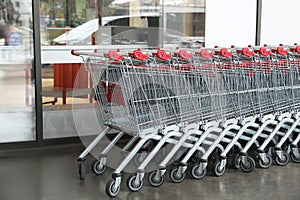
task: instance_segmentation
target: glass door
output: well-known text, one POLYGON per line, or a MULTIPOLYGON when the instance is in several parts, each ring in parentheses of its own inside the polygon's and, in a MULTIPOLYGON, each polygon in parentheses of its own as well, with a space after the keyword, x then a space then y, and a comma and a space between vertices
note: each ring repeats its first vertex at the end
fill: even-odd
POLYGON ((0 143, 23 142, 36 140, 35 122, 34 93, 34 88, 32 81, 33 40, 32 19, 32 0, 26 0, 20 1, 18 0, 0 0, 0 127, 0 143))

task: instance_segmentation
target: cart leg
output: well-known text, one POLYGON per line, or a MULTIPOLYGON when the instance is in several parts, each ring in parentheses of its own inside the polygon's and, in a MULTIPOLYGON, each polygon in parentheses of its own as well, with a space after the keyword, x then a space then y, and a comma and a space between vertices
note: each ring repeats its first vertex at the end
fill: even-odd
POLYGON ((100 133, 91 143, 79 156, 78 159, 85 159, 86 157, 94 148, 101 140, 101 139, 112 129, 108 127, 100 133))
POLYGON ((86 157, 94 148, 100 141, 104 136, 104 135, 108 133, 110 129, 108 126, 107 128, 98 135, 92 142, 80 155, 77 160, 78 160, 79 172, 80 179, 83 180, 85 178, 86 166, 86 157))
POLYGON ((99 159, 94 162, 92 166, 92 170, 96 175, 100 175, 104 172, 106 168, 107 158, 107 153, 111 150, 124 134, 125 133, 121 131, 111 142, 102 152, 99 157, 99 159))
POLYGON ((143 146, 146 142, 150 140, 150 139, 159 140, 161 139, 161 136, 160 136, 155 133, 156 134, 149 134, 140 140, 132 150, 125 158, 120 164, 117 169, 113 172, 112 179, 106 183, 106 193, 111 197, 116 197, 120 190, 121 180, 121 173, 123 170, 137 153, 143 146))

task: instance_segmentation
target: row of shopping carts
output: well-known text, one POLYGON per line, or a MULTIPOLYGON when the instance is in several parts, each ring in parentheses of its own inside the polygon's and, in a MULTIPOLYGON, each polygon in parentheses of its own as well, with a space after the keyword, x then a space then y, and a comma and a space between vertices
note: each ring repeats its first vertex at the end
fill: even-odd
POLYGON ((121 141, 126 144, 121 147, 123 155, 106 187, 107 194, 112 197, 117 196, 121 186, 121 174, 128 165, 134 160, 133 174, 127 180, 127 186, 132 191, 139 191, 143 186, 143 181, 149 165, 155 163, 148 174, 148 182, 153 186, 159 186, 163 184, 168 165, 173 164, 169 171, 170 180, 176 183, 182 182, 186 177, 189 167, 192 178, 201 179, 206 175, 208 163, 212 163, 213 173, 217 176, 222 176, 229 161, 234 168, 238 168, 245 172, 252 172, 256 166, 263 168, 269 168, 274 161, 279 165, 284 166, 291 160, 295 162, 300 162, 300 157, 298 144, 300 140, 300 46, 258 46, 222 48, 218 47, 211 49, 202 48, 184 49, 149 49, 97 50, 89 53, 73 50, 71 54, 83 57, 93 83, 94 96, 98 103, 103 124, 106 128, 94 139, 78 158, 79 164, 80 178, 84 179, 85 158, 111 130, 116 130, 116 134, 104 148, 92 167, 95 174, 103 174, 109 160, 113 159, 117 155, 108 156, 110 151, 121 141))

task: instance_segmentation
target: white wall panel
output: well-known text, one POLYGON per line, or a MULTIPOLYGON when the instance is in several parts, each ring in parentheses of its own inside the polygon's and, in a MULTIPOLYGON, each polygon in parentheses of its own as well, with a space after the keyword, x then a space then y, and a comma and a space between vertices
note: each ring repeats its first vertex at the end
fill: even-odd
POLYGON ((292 44, 295 42, 300 43, 300 28, 298 20, 299 16, 300 0, 262 0, 262 25, 261 44, 276 45, 281 43, 286 44, 292 44))
POLYGON ((228 47, 232 45, 240 46, 255 45, 256 17, 256 0, 206 0, 206 24, 205 41, 206 47, 212 47, 216 45, 221 46, 228 47))

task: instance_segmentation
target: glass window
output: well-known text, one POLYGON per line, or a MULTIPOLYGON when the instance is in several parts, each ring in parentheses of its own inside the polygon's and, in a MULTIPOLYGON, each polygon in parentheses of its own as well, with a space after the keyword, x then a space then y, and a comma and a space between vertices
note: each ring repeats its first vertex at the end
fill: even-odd
MULTIPOLYGON (((162 40, 165 44, 170 42, 170 36, 173 35, 172 39, 172 43, 177 39, 177 43, 181 43, 185 39, 182 37, 189 37, 188 39, 192 41, 200 41, 204 44, 205 22, 205 0, 183 0, 179 1, 163 0, 111 0, 107 1, 65 0, 41 0, 41 33, 43 45, 89 45, 97 43, 94 39, 93 35, 98 31, 104 31, 104 34, 110 33, 104 37, 108 36, 111 38, 129 29, 138 28, 144 29, 150 27, 157 27, 165 30, 160 40, 162 40), (101 29, 100 26, 106 26, 112 28, 101 29)), ((142 42, 138 37, 127 42, 127 44, 136 44, 142 42)), ((103 44, 102 40, 99 44, 103 44)), ((112 44, 114 41, 110 41, 112 44)))
MULTIPOLYGON (((79 26, 90 20, 97 18, 96 11, 97 11, 95 0, 41 0, 40 17, 41 23, 41 39, 43 45, 54 45, 69 44, 65 37, 64 39, 58 37, 74 28, 79 26)), ((97 28, 98 22, 95 27, 90 27, 86 30, 86 34, 93 33, 89 31, 94 30, 94 32, 97 28)), ((90 44, 91 41, 83 40, 81 44, 90 44)), ((77 41, 70 41, 70 43, 75 42, 79 43, 77 41)))
POLYGON ((171 47, 175 47, 179 45, 192 43, 196 41, 204 45, 205 29, 205 0, 180 0, 178 1, 168 0, 74 0, 41 0, 41 8, 40 10, 42 46, 42 85, 44 124, 44 137, 47 139, 52 138, 77 136, 78 127, 75 126, 78 121, 88 130, 82 131, 88 134, 93 134, 97 133, 97 129, 92 130, 92 119, 94 108, 97 103, 93 97, 93 86, 91 85, 90 76, 82 64, 82 59, 71 55, 71 49, 89 50, 90 51, 96 48, 126 48, 171 47))
POLYGON ((68 45, 76 45, 89 46, 93 44, 93 33, 98 30, 99 23, 97 11, 98 1, 92 0, 41 0, 40 7, 40 14, 42 53, 42 90, 43 114, 44 122, 43 127, 44 139, 77 136, 73 118, 72 106, 77 105, 82 109, 90 104, 91 100, 89 99, 90 89, 88 78, 88 74, 82 66, 82 60, 74 57, 70 53, 71 47, 68 45))
POLYGON ((33 141, 35 140, 35 123, 34 94, 32 80, 33 76, 32 73, 33 44, 32 35, 32 0, 26 0, 20 1, 16 0, 1 0, 0 3, 0 94, 0 123, 1 127, 0 134, 0 143, 14 142, 33 141))

